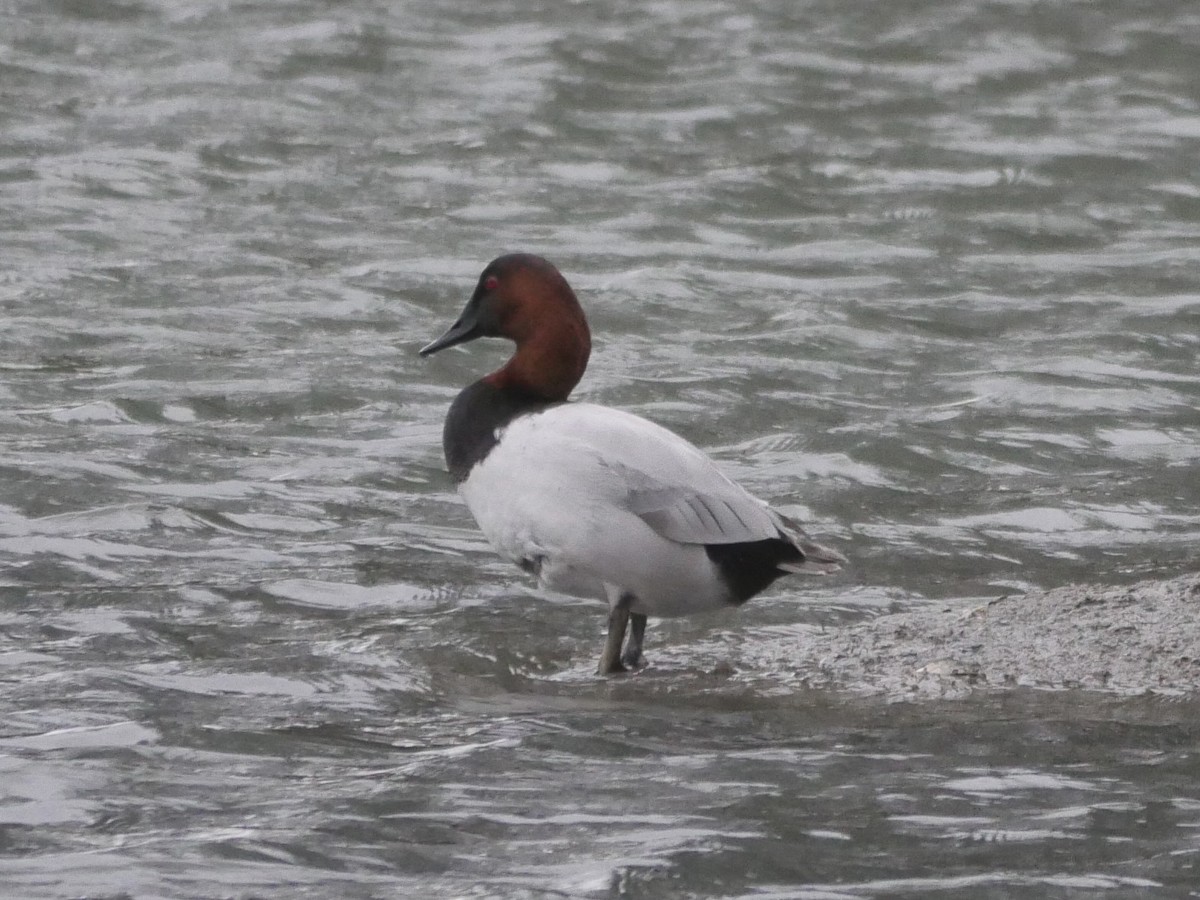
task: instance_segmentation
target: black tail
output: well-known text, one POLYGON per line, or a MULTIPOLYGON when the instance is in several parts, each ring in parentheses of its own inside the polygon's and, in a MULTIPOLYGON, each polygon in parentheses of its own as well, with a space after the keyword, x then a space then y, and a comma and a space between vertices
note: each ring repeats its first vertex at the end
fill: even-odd
POLYGON ((718 568, 721 576, 733 595, 734 602, 740 605, 765 589, 786 572, 781 566, 803 564, 805 557, 803 553, 795 544, 783 538, 772 538, 763 540, 741 543, 717 545, 704 545, 708 556, 718 568))
POLYGON ((781 527, 779 537, 749 542, 729 544, 706 544, 705 549, 708 556, 718 568, 722 578, 731 591, 735 603, 740 605, 765 589, 784 574, 830 574, 839 570, 847 560, 840 553, 811 541, 801 527, 790 518, 774 513, 781 527))

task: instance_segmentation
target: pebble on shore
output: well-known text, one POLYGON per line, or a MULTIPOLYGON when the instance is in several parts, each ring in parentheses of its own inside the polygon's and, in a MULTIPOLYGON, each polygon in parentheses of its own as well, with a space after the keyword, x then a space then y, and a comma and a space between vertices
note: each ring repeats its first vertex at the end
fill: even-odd
POLYGON ((1157 693, 1176 695, 1200 693, 1200 574, 1118 587, 1077 585, 1005 597, 965 608, 942 605, 882 616, 867 622, 826 632, 808 683, 868 694, 884 694, 894 697, 957 697, 974 691, 1024 687, 1054 690, 1074 689, 1122 694, 1157 693))

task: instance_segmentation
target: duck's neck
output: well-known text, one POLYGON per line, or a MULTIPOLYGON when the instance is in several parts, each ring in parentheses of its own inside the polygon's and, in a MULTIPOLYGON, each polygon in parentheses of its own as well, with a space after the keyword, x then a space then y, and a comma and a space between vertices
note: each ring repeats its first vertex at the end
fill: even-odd
POLYGON ((502 368, 482 379, 501 391, 531 395, 545 402, 564 402, 583 376, 590 354, 590 335, 582 315, 578 321, 562 320, 552 326, 545 326, 519 340, 514 355, 502 368))

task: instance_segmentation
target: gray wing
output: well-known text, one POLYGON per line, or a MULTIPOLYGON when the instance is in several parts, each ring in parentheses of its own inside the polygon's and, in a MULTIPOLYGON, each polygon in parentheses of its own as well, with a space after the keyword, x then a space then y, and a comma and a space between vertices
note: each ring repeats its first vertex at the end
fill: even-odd
POLYGON ((663 489, 630 492, 630 509, 660 535, 684 544, 724 545, 778 538, 793 544, 802 554, 802 559, 779 565, 785 571, 808 574, 828 574, 841 568, 847 561, 839 552, 814 542, 795 521, 777 512, 731 483, 742 496, 723 493, 718 495, 663 489))
POLYGON ((704 472, 703 485, 664 485, 644 473, 626 470, 624 474, 629 490, 626 501, 629 509, 663 537, 685 544, 731 544, 761 540, 779 536, 781 529, 776 516, 764 504, 727 479, 713 466, 710 472, 704 472))
POLYGON ((536 429, 539 419, 554 424, 555 454, 563 465, 578 467, 575 477, 585 483, 606 482, 614 502, 621 503, 663 537, 684 544, 734 544, 781 537, 795 542, 803 539, 803 531, 726 477, 704 453, 681 437, 645 419, 621 411, 584 403, 568 403, 529 419, 528 424, 536 429))

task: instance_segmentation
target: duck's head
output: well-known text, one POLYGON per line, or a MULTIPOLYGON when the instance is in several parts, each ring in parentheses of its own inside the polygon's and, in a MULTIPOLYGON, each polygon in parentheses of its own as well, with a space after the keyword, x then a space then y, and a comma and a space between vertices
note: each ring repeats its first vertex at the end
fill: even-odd
POLYGON ((498 388, 526 391, 548 401, 565 400, 582 376, 590 354, 590 334, 584 314, 572 289, 557 268, 546 260, 533 254, 517 253, 497 257, 484 270, 462 314, 444 334, 420 350, 421 357, 483 337, 505 337, 517 343, 516 351, 508 363, 486 379, 498 388))

